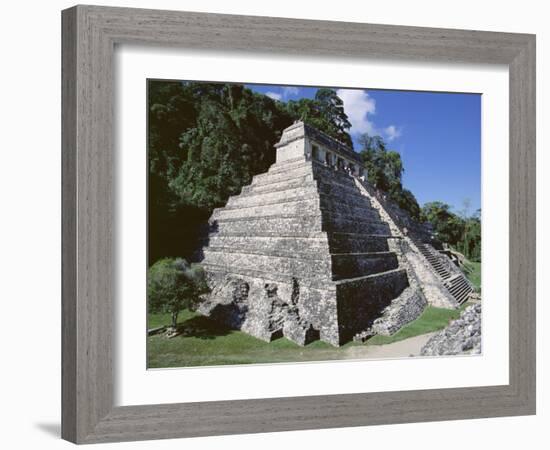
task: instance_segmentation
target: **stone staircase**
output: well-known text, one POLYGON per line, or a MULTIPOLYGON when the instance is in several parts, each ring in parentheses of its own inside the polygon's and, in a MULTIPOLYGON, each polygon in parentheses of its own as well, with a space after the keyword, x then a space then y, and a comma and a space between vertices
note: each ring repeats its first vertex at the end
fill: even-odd
POLYGON ((453 264, 448 257, 440 253, 429 244, 417 240, 413 240, 418 249, 422 253, 433 269, 441 279, 445 287, 460 305, 467 301, 471 293, 474 292, 474 288, 460 270, 451 266, 453 264))
POLYGON ((448 268, 446 264, 441 260, 441 256, 431 245, 415 240, 414 242, 419 250, 423 254, 437 274, 444 280, 451 278, 451 273, 448 268))
POLYGON ((464 303, 469 299, 471 293, 474 292, 474 289, 465 277, 460 274, 458 274, 445 281, 444 285, 449 291, 457 301, 460 305, 464 303))

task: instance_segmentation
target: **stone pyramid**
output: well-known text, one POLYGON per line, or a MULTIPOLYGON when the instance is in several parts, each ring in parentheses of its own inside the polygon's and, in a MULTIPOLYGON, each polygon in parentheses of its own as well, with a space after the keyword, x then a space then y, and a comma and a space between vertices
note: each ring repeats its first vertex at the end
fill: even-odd
POLYGON ((284 336, 302 346, 318 339, 338 347, 363 333, 391 333, 402 322, 413 320, 421 313, 426 302, 454 308, 459 304, 417 246, 418 241, 429 246, 429 232, 409 219, 389 203, 365 181, 365 172, 359 156, 341 143, 300 121, 285 130, 277 147, 277 159, 267 172, 254 177, 251 184, 243 188, 241 194, 231 197, 224 208, 215 209, 209 223, 209 235, 204 247, 202 263, 207 273, 211 292, 199 311, 231 327, 268 341, 284 336))

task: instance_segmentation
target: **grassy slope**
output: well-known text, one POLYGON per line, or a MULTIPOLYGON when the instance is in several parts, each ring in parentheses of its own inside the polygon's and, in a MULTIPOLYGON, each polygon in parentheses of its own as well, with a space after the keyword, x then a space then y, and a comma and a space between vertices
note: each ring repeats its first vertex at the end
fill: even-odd
MULTIPOLYGON (((314 361, 339 359, 343 357, 343 350, 351 346, 364 344, 351 342, 340 348, 335 348, 321 341, 314 342, 305 347, 301 347, 284 338, 267 343, 242 332, 222 328, 207 318, 189 311, 180 313, 179 322, 186 332, 172 339, 168 339, 162 335, 148 336, 148 367, 153 368, 262 363, 314 361)), ((398 341, 444 328, 449 321, 459 316, 459 311, 428 307, 420 317, 390 337, 376 336, 369 340, 366 345, 380 345, 398 341)), ((152 328, 170 323, 169 314, 153 314, 149 316, 148 327, 152 328)))
POLYGON ((481 292, 481 262, 466 261, 464 266, 464 272, 469 280, 476 288, 477 292, 481 292))
POLYGON ((452 310, 428 306, 419 318, 401 328, 398 332, 391 336, 375 336, 367 342, 371 345, 382 345, 400 341, 405 339, 439 330, 445 328, 451 320, 459 318, 461 311, 468 305, 464 304, 457 310, 452 310))

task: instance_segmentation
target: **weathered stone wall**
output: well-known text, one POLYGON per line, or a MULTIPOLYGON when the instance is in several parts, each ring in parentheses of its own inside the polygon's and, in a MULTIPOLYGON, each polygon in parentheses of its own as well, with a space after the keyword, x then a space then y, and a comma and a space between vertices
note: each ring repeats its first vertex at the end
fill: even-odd
POLYGON ((209 270, 209 283, 212 289, 209 299, 200 305, 198 311, 232 328, 240 329, 262 340, 269 341, 284 336, 299 344, 304 345, 320 338, 334 345, 338 345, 338 331, 336 327, 336 307, 333 290, 329 285, 322 289, 307 285, 301 285, 297 278, 290 277, 289 282, 254 276, 250 273, 246 274, 229 274, 223 271, 218 273, 209 270))
POLYGON ((369 328, 377 317, 381 316, 385 308, 389 306, 408 286, 406 271, 402 269, 396 269, 392 271, 382 273, 375 276, 363 277, 342 282, 336 284, 337 294, 338 320, 340 339, 340 345, 352 339, 356 334, 369 328))

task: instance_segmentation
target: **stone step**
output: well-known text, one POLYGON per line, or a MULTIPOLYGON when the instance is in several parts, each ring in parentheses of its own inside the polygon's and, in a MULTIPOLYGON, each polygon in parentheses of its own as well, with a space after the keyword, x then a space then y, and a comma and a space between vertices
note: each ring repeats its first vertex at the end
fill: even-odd
POLYGON ((354 278, 361 276, 384 272, 398 268, 398 260, 395 252, 379 252, 377 253, 358 253, 336 254, 331 254, 332 263, 333 279, 336 280, 354 278))
POLYGON ((369 197, 362 194, 356 187, 350 188, 343 188, 344 192, 337 185, 333 186, 328 190, 318 186, 318 182, 314 180, 311 175, 307 175, 296 178, 295 177, 285 180, 258 186, 255 184, 244 187, 239 197, 242 196, 254 196, 258 194, 276 193, 293 189, 306 188, 315 188, 321 197, 325 198, 325 204, 329 204, 355 206, 360 206, 363 208, 372 208, 372 204, 369 197))
POLYGON ((449 273, 440 271, 436 271, 442 278, 447 279, 448 279, 449 275, 449 273))
POLYGON ((464 277, 460 276, 457 276, 451 280, 448 284, 449 284, 449 288, 454 288, 459 287, 464 285, 468 285, 468 283, 466 279, 464 277))
POLYGON ((249 195, 264 192, 272 192, 305 186, 308 185, 317 186, 316 182, 315 182, 311 173, 297 177, 291 177, 287 179, 276 181, 271 183, 259 184, 253 184, 243 187, 241 193, 243 195, 249 195))
POLYGON ((333 233, 328 233, 328 239, 330 248, 332 253, 373 252, 383 252, 389 250, 387 237, 385 236, 366 234, 340 233, 337 232, 333 233))
POLYGON ((454 295, 458 293, 465 288, 469 288, 469 286, 465 285, 460 285, 462 286, 457 286, 449 288, 448 287, 449 292, 454 295))
POLYGON ((327 203, 331 202, 335 204, 340 204, 350 206, 358 206, 364 208, 372 209, 376 209, 373 204, 368 197, 364 196, 358 192, 354 193, 339 194, 336 192, 326 192, 320 189, 318 190, 320 197, 327 198, 327 203))
POLYGON ((304 243, 296 249, 288 249, 276 248, 265 246, 260 243, 256 243, 256 245, 236 246, 215 246, 211 245, 208 247, 208 251, 222 253, 243 253, 279 257, 295 258, 305 260, 310 260, 327 259, 329 254, 328 248, 308 248, 306 243, 304 243))
POLYGON ((466 289, 470 289, 470 285, 465 281, 464 282, 455 284, 449 288, 449 291, 454 294, 457 293, 457 294, 461 292, 462 290, 466 289))
POLYGON ((285 216, 230 219, 225 219, 215 220, 210 223, 210 233, 216 233, 238 235, 260 235, 268 230, 275 235, 287 235, 307 233, 323 232, 321 214, 306 216, 285 216))
POLYGON ((307 287, 312 289, 327 290, 335 290, 336 288, 333 281, 328 277, 321 277, 307 278, 308 273, 292 275, 282 274, 272 270, 267 270, 249 269, 212 264, 203 264, 208 273, 217 275, 220 279, 228 276, 248 278, 255 278, 259 280, 263 283, 270 282, 285 283, 291 286, 292 278, 297 278, 301 286, 307 287))
POLYGON ((460 304, 467 300, 471 292, 473 292, 473 288, 467 279, 462 275, 460 274, 455 276, 449 280, 445 282, 445 285, 451 294, 460 304))
POLYGON ((385 235, 391 235, 389 225, 379 220, 375 220, 371 221, 367 220, 350 218, 330 213, 323 211, 322 215, 323 217, 323 231, 330 232, 343 232, 368 234, 385 235))
POLYGON ((287 215, 313 214, 318 212, 320 207, 320 201, 318 197, 312 197, 304 199, 285 199, 253 206, 231 207, 215 209, 210 219, 246 218, 253 217, 263 217, 287 215))
POLYGON ((310 163, 305 163, 290 168, 286 170, 282 170, 272 173, 268 171, 264 173, 253 176, 252 183, 250 183, 256 185, 269 184, 275 182, 282 181, 290 178, 302 176, 312 174, 312 169, 310 163))
POLYGON ((306 160, 305 155, 300 157, 290 159, 272 164, 268 169, 268 173, 276 173, 307 164, 312 164, 306 160))
POLYGON ((443 280, 447 280, 444 284, 449 288, 450 287, 449 280, 452 276, 452 274, 445 263, 442 260, 442 255, 437 252, 433 250, 426 244, 416 241, 416 244, 421 253, 423 254, 434 270, 443 280))
POLYGON ((224 208, 216 208, 211 216, 211 220, 236 218, 263 217, 285 215, 291 215, 314 214, 322 211, 327 217, 357 221, 365 220, 377 222, 381 221, 379 214, 375 209, 361 205, 350 205, 343 203, 338 203, 324 197, 317 197, 313 196, 308 198, 302 198, 296 199, 295 197, 285 198, 250 206, 245 206, 235 205, 235 201, 231 205, 224 208))
POLYGON ((330 195, 320 194, 320 204, 322 209, 330 211, 344 215, 348 215, 354 217, 370 217, 377 220, 381 220, 379 212, 374 208, 372 207, 370 203, 362 198, 354 199, 356 201, 346 201, 330 195))
POLYGON ((320 231, 369 234, 386 236, 391 235, 389 227, 386 223, 376 220, 367 220, 347 217, 325 211, 306 215, 301 213, 286 215, 260 216, 211 219, 209 226, 209 233, 238 234, 248 233, 255 235, 265 230, 281 233, 295 233, 316 232, 320 231))
POLYGON ((310 198, 314 197, 318 198, 317 190, 315 186, 307 186, 303 187, 293 188, 274 192, 259 193, 251 195, 242 195, 230 197, 225 207, 246 207, 262 205, 287 200, 296 200, 310 198))
POLYGON ((471 289, 467 286, 465 287, 464 287, 460 290, 455 291, 451 292, 451 293, 455 299, 459 300, 465 295, 469 294, 471 291, 471 289))
POLYGON ((468 300, 469 297, 471 292, 473 292, 473 290, 471 289, 467 289, 460 294, 456 296, 454 296, 458 303, 461 304, 468 300))
POLYGON ((369 208, 362 208, 358 207, 350 210, 344 206, 339 208, 335 204, 332 208, 322 207, 320 209, 323 215, 328 220, 332 222, 336 220, 349 220, 361 222, 362 221, 385 223, 381 219, 377 211, 369 208))
POLYGON ((240 249, 244 251, 258 251, 259 249, 263 251, 298 252, 304 252, 304 247, 309 253, 329 252, 329 245, 326 233, 318 233, 318 235, 308 236, 304 237, 300 236, 285 237, 277 236, 242 236, 214 234, 203 244, 215 249, 240 249))
POLYGON ((296 255, 292 257, 288 256, 279 256, 245 252, 238 252, 216 251, 209 248, 204 250, 204 258, 201 264, 208 265, 214 265, 228 267, 232 270, 237 269, 267 271, 271 271, 291 277, 296 275, 305 276, 308 278, 331 278, 331 261, 327 258, 309 259, 301 259, 296 255))

